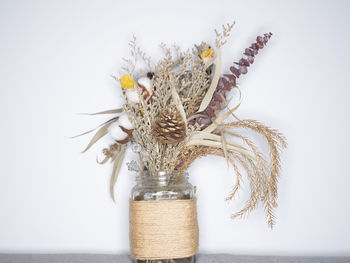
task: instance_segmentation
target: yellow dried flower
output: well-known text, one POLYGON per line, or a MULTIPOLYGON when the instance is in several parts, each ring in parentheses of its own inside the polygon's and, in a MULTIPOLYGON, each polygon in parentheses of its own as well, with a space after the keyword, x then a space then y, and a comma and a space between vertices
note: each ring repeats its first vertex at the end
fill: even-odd
POLYGON ((214 57, 214 53, 213 49, 209 48, 205 49, 207 50, 202 51, 201 56, 202 59, 206 58, 210 58, 208 57, 212 58, 214 57))
POLYGON ((120 82, 123 89, 132 89, 135 83, 135 82, 132 77, 131 77, 128 75, 124 75, 120 78, 120 82))

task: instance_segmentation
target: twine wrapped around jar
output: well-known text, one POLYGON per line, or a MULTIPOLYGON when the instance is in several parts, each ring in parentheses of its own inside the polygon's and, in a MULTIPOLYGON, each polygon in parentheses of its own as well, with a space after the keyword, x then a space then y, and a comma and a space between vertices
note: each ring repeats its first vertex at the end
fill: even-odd
POLYGON ((196 203, 195 193, 193 185, 188 181, 189 177, 187 171, 182 170, 180 171, 161 171, 153 173, 146 171, 140 172, 136 178, 136 184, 131 191, 130 210, 129 216, 130 224, 130 246, 131 256, 135 263, 155 262, 160 263, 170 262, 177 263, 195 263, 195 255, 198 249, 198 239, 199 233, 198 229, 196 203))
POLYGON ((167 200, 145 201, 136 201, 130 200, 130 242, 131 256, 135 259, 145 260, 158 259, 172 259, 189 257, 195 255, 198 249, 198 239, 199 233, 197 220, 196 203, 196 198, 182 200, 167 200))

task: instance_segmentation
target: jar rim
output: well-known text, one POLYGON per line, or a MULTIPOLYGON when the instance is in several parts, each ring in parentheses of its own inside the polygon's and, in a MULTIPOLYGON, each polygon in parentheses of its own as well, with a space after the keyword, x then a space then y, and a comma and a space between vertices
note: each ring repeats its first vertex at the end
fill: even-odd
POLYGON ((174 171, 164 170, 155 172, 152 176, 148 170, 144 170, 146 171, 139 172, 136 177, 136 181, 140 183, 147 183, 156 184, 161 183, 161 184, 165 183, 174 182, 174 180, 178 182, 184 182, 188 180, 189 179, 189 175, 187 171, 188 170, 172 170, 174 171))
POLYGON ((139 171, 138 175, 143 176, 141 175, 146 176, 159 177, 163 177, 171 175, 180 176, 188 176, 188 174, 187 170, 162 170, 154 172, 152 176, 151 173, 149 170, 139 171))

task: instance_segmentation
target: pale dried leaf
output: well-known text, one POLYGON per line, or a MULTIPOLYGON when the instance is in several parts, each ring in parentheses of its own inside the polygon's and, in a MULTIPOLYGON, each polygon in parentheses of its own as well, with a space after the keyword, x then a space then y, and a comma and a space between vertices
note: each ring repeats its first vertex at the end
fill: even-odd
POLYGON ((108 132, 108 128, 112 123, 113 122, 108 122, 100 128, 93 137, 90 141, 86 148, 82 151, 82 153, 86 152, 89 148, 95 144, 98 140, 105 136, 108 132))
POLYGON ((187 121, 186 114, 184 109, 180 98, 177 92, 175 87, 173 86, 171 91, 172 97, 174 101, 175 105, 181 116, 184 122, 186 129, 187 127, 187 121))
POLYGON ((224 153, 224 157, 225 157, 227 163, 227 167, 229 167, 229 162, 227 150, 227 143, 223 133, 221 133, 221 137, 222 147, 224 153))
POLYGON ((209 132, 209 133, 215 130, 226 118, 236 110, 237 110, 240 105, 240 103, 233 108, 234 109, 229 109, 228 112, 227 112, 216 119, 215 119, 213 123, 202 131, 209 132))
MULTIPOLYGON (((222 140, 221 136, 203 131, 194 131, 190 137, 188 141, 195 140, 213 140, 211 141, 221 142, 222 140)), ((247 150, 246 148, 236 143, 229 141, 225 140, 226 144, 232 145, 232 146, 243 149, 243 150, 247 150)))
POLYGON ((120 151, 115 154, 113 169, 112 174, 110 181, 110 194, 113 201, 114 202, 115 202, 114 189, 114 187, 116 183, 121 166, 125 155, 126 147, 124 144, 120 149, 120 151))
POLYGON ((92 132, 98 128, 106 124, 114 121, 118 119, 118 117, 115 117, 101 124, 95 128, 80 134, 70 137, 67 138, 72 139, 88 134, 92 132))
POLYGON ((82 115, 88 115, 92 116, 94 115, 109 114, 114 114, 123 112, 123 108, 117 108, 119 109, 115 109, 103 111, 94 113, 79 113, 82 115))
POLYGON ((212 81, 208 90, 201 103, 199 108, 197 112, 201 112, 205 110, 209 104, 215 91, 217 87, 218 82, 220 77, 221 71, 221 52, 220 48, 217 49, 216 58, 216 62, 214 74, 212 81))
MULTIPOLYGON (((205 146, 217 148, 222 149, 222 143, 220 142, 202 139, 195 139, 186 142, 186 146, 205 146)), ((227 145, 227 149, 240 153, 250 159, 254 160, 256 159, 252 156, 246 151, 238 147, 231 145, 227 145)))

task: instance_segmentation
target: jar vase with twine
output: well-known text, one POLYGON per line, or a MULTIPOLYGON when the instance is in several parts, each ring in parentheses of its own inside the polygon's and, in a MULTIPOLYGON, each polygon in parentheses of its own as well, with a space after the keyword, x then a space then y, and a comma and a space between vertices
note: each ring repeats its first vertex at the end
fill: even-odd
POLYGON ((151 175, 148 171, 143 171, 136 176, 136 184, 131 193, 130 206, 130 243, 131 257, 135 263, 195 263, 195 255, 198 249, 198 237, 199 233, 198 229, 195 194, 193 186, 188 182, 188 173, 185 171, 161 171, 151 175))

